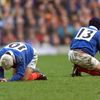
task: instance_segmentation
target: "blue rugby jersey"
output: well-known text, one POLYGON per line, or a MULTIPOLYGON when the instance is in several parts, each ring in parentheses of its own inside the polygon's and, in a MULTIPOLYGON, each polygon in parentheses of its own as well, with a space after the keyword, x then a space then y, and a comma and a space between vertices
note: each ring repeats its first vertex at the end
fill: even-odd
POLYGON ((82 27, 76 32, 75 36, 72 41, 70 47, 70 49, 80 49, 85 52, 91 55, 91 56, 95 56, 98 50, 99 52, 100 50, 100 31, 98 30, 97 29, 97 28, 93 26, 88 26, 90 27, 82 27))
POLYGON ((12 76, 9 80, 10 81, 15 81, 20 80, 23 76, 26 68, 29 63, 33 58, 34 60, 33 56, 34 58, 33 54, 34 56, 34 51, 32 46, 30 44, 19 42, 15 42, 11 43, 7 45, 0 50, 0 57, 5 53, 8 51, 11 51, 12 52, 15 59, 15 63, 13 67, 14 68, 16 68, 17 69, 16 74, 12 76))

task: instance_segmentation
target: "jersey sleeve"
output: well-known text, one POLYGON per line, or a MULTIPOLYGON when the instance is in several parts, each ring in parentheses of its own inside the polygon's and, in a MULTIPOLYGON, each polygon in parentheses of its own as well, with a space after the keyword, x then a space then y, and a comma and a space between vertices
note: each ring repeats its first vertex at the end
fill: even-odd
POLYGON ((19 74, 17 73, 11 77, 12 78, 7 80, 9 81, 16 81, 20 80, 22 76, 19 74))
POLYGON ((25 70, 23 66, 21 65, 19 66, 18 67, 16 73, 7 81, 17 81, 21 79, 24 75, 25 70))
MULTIPOLYGON (((2 68, 2 64, 0 62, 0 78, 4 78, 4 69, 2 68)), ((0 49, 0 59, 1 57, 5 52, 6 51, 2 49, 1 51, 0 49)))

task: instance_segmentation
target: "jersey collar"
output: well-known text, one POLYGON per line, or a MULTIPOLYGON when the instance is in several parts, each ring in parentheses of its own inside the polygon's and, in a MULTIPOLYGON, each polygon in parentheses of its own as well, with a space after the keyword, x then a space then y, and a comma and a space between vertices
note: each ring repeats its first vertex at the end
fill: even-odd
POLYGON ((90 28, 94 28, 92 29, 99 30, 94 26, 89 26, 90 28))

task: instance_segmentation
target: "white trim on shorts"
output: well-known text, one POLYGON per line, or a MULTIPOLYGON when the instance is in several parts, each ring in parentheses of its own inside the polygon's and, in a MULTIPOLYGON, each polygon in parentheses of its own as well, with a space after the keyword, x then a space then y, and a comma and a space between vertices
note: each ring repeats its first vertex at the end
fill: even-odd
POLYGON ((33 48, 33 55, 34 53, 33 58, 27 66, 28 67, 34 69, 36 69, 36 67, 38 59, 38 55, 36 49, 33 48))

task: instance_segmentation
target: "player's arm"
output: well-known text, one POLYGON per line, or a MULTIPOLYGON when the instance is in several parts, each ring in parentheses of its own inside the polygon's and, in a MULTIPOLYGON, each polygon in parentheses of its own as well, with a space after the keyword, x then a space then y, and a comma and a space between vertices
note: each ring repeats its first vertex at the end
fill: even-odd
MULTIPOLYGON (((0 77, 1 79, 4 78, 4 68, 3 70, 2 65, 0 61, 0 77)), ((0 59, 1 57, 5 52, 6 52, 3 48, 1 51, 0 49, 0 59)))
POLYGON ((20 80, 24 76, 24 69, 23 69, 23 66, 19 65, 19 67, 17 69, 13 68, 13 73, 12 73, 12 77, 10 79, 7 80, 7 79, 4 78, 4 69, 2 69, 2 67, 0 67, 0 74, 2 75, 0 76, 2 79, 0 79, 1 82, 16 81, 20 80), (2 77, 1 76, 2 76, 2 77))
POLYGON ((13 69, 13 74, 12 78, 7 81, 13 81, 24 80, 22 81, 27 80, 28 80, 29 77, 33 70, 30 68, 26 68, 25 72, 23 68, 23 67, 20 66, 17 70, 15 69, 13 69))
POLYGON ((17 81, 21 79, 22 77, 22 75, 18 73, 14 74, 10 79, 7 80, 10 81, 17 81))
POLYGON ((4 78, 4 70, 1 66, 0 69, 0 78, 4 78))
POLYGON ((20 79, 24 76, 24 72, 25 70, 22 64, 18 64, 18 67, 15 69, 13 69, 13 76, 7 81, 17 81, 22 80, 20 79))

